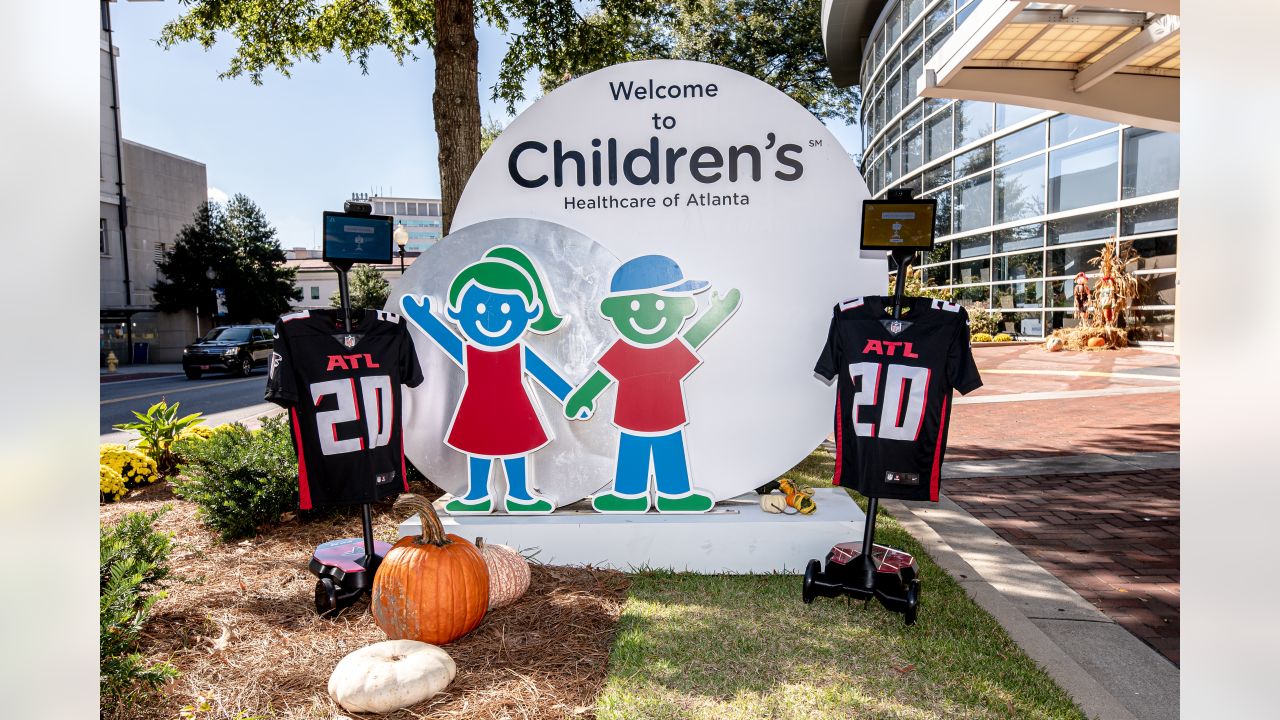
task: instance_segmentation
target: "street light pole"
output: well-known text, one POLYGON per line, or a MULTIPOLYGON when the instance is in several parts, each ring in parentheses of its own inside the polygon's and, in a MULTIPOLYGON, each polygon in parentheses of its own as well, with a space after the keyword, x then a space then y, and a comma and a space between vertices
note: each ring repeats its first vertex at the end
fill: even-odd
POLYGON ((400 258, 401 274, 403 276, 405 272, 405 250, 409 238, 409 234, 402 221, 396 227, 393 234, 394 241, 398 248, 400 258))

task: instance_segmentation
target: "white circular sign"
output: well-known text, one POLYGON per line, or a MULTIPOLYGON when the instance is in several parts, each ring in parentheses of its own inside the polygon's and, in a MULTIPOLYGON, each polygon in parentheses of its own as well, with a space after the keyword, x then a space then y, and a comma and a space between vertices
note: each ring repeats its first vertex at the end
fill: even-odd
MULTIPOLYGON (((621 509, 637 491, 640 474, 651 476, 647 487, 676 511, 698 509, 682 496, 680 458, 689 488, 719 501, 749 491, 787 471, 832 431, 833 391, 812 373, 836 302, 851 296, 883 293, 887 271, 884 258, 859 256, 860 202, 870 196, 852 159, 818 119, 781 92, 749 76, 722 67, 686 61, 645 61, 614 66, 574 80, 535 103, 504 130, 473 173, 453 218, 453 233, 424 254, 398 286, 389 310, 404 292, 443 298, 464 262, 480 262, 486 249, 468 227, 499 219, 531 219, 564 225, 614 255, 555 253, 544 238, 507 238, 501 242, 525 249, 554 284, 565 284, 565 271, 584 279, 553 290, 556 302, 577 308, 567 327, 526 340, 558 360, 575 392, 599 372, 605 387, 568 398, 572 406, 592 397, 590 419, 566 420, 564 400, 539 387, 534 394, 555 438, 529 454, 537 488, 561 505, 590 493, 617 493, 621 509), (646 368, 658 368, 675 378, 659 383, 646 368), (439 257, 450 271, 430 272, 439 257), (564 454, 551 449, 569 437, 564 454), (648 345, 649 329, 663 342, 648 345)), ((462 452, 440 448, 447 428, 419 432, 420 409, 431 405, 437 415, 455 410, 448 401, 430 401, 434 380, 410 392, 413 412, 406 418, 408 455, 434 480, 456 494, 469 486, 462 452)), ((442 352, 415 328, 419 358, 442 352)))

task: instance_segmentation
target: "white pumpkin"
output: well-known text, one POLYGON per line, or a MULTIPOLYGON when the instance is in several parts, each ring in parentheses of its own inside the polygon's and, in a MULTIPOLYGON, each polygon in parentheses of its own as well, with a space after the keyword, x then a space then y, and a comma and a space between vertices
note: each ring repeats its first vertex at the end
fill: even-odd
POLYGON ((530 572, 528 561, 516 550, 506 545, 486 543, 483 538, 477 538, 476 545, 485 561, 489 572, 489 609, 501 608, 513 603, 527 591, 530 583, 530 572))
POLYGON ((328 695, 341 707, 350 712, 387 713, 425 701, 446 688, 456 676, 456 664, 444 650, 434 645, 412 640, 389 640, 363 647, 345 656, 335 667, 328 684, 328 695))

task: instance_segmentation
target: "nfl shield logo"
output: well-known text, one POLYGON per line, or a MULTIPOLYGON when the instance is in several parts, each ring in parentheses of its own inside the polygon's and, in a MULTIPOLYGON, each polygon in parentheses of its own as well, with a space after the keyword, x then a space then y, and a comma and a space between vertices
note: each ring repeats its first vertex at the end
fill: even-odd
POLYGON ((356 339, 354 335, 345 335, 343 338, 343 345, 349 349, 353 348, 356 343, 356 339))
POLYGON ((890 332, 895 335, 901 332, 903 328, 902 322, 895 320, 890 322, 889 327, 890 332))

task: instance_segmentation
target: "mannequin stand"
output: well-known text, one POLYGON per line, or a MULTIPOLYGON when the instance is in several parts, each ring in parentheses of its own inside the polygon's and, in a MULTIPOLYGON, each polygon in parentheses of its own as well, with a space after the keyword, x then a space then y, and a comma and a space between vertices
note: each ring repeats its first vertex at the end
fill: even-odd
MULTIPOLYGON (((843 594, 868 601, 874 597, 888 610, 903 614, 906 625, 914 625, 917 615, 920 586, 913 557, 909 554, 892 548, 873 544, 878 504, 878 497, 869 497, 862 541, 838 544, 826 555, 825 571, 819 560, 810 559, 805 572, 802 593, 804 603, 809 604, 816 596, 835 597, 843 594), (871 552, 864 552, 864 548, 872 548, 871 552)), ((898 266, 891 319, 882 321, 892 334, 897 334, 911 324, 901 319, 905 280, 915 250, 892 250, 892 256, 898 266)))
MULTIPOLYGON (((363 538, 345 538, 324 543, 317 547, 309 564, 309 570, 319 578, 315 588, 315 604, 317 612, 323 616, 332 616, 356 602, 363 593, 372 589, 373 579, 379 565, 391 547, 389 543, 374 541, 371 503, 363 503, 362 508, 363 538)), ((343 333, 350 334, 351 328, 348 272, 353 263, 349 261, 334 261, 330 264, 338 273, 343 333)))

